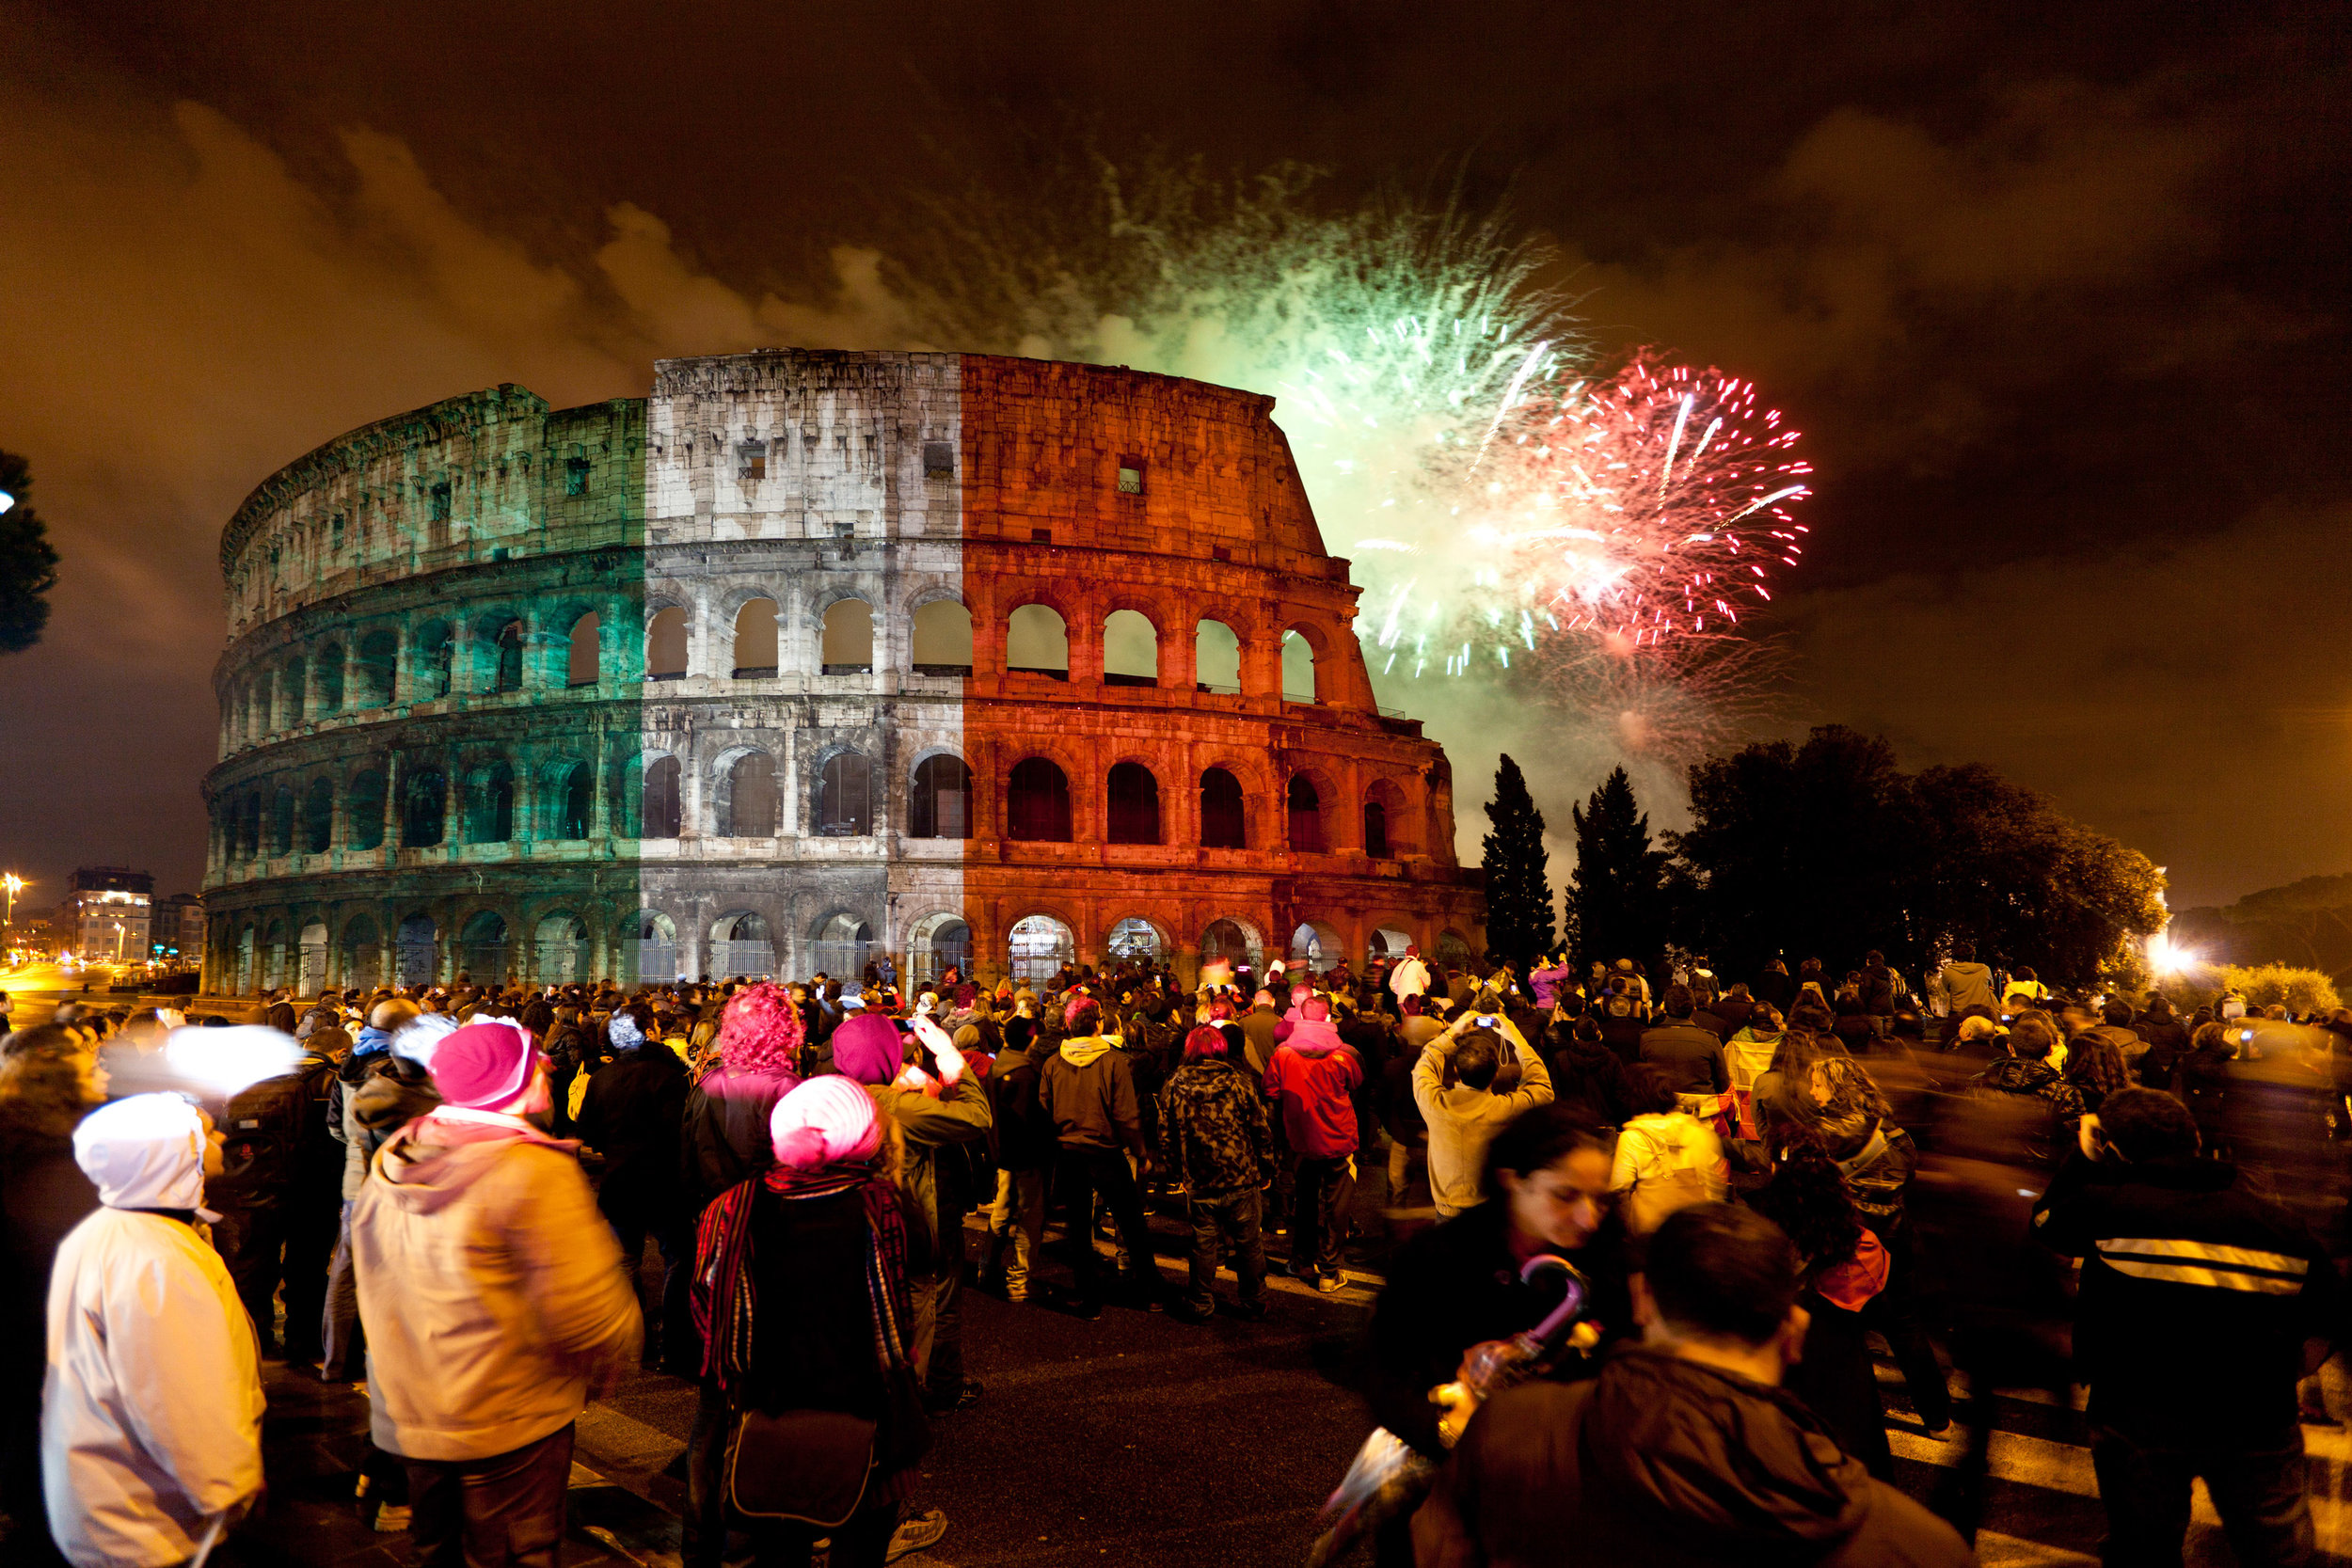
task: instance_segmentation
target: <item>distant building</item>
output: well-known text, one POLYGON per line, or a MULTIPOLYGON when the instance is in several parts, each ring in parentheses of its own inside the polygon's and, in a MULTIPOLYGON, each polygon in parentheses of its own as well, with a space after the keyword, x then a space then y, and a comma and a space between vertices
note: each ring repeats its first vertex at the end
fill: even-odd
POLYGON ((201 895, 182 892, 159 901, 152 927, 151 944, 167 949, 177 947, 178 953, 164 952, 156 955, 159 959, 192 962, 201 961, 205 931, 205 916, 201 895))
POLYGON ((148 958, 153 898, 151 874, 123 867, 103 866, 76 868, 70 880, 70 893, 60 911, 66 917, 74 950, 86 960, 145 962, 148 958))

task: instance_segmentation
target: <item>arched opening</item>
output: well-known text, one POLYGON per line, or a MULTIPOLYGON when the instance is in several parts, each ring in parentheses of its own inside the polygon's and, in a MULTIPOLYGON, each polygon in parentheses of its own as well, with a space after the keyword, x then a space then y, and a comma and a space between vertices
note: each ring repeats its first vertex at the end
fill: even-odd
POLYGON ((1066 776, 1058 766, 1041 756, 1023 759, 1010 771, 1008 787, 1007 836, 1013 841, 1069 842, 1073 839, 1071 799, 1066 776))
POLYGON ((310 854, 325 854, 331 847, 333 820, 333 785, 329 779, 322 777, 312 781, 305 792, 302 813, 303 849, 310 854))
POLYGON ((1326 848, 1319 795, 1312 783, 1303 774, 1294 774, 1287 786, 1286 799, 1288 839, 1290 846, 1295 851, 1318 852, 1326 848))
POLYGON ((525 626, 520 618, 505 620, 497 629, 495 645, 496 657, 495 673, 492 689, 495 692, 505 693, 519 691, 523 685, 525 626))
POLYGON ((469 917, 461 931, 457 965, 459 974, 480 984, 502 983, 507 972, 508 928, 504 918, 493 911, 481 911, 469 917))
POLYGON ((872 764, 864 754, 853 752, 839 752, 826 759, 819 769, 812 831, 822 836, 866 836, 872 832, 871 799, 872 764))
POLYGON ((433 919, 421 914, 412 914, 403 920, 397 929, 395 961, 396 984, 409 987, 421 987, 433 984, 437 976, 437 930, 433 919))
POLYGON ((1368 939, 1368 957, 1377 958, 1401 959, 1415 942, 1407 932, 1391 927, 1381 927, 1374 930, 1368 939))
POLYGON ((919 920, 909 933, 909 958, 915 983, 938 982, 951 968, 967 976, 971 970, 971 932, 964 920, 949 912, 938 912, 919 920))
POLYGON ((911 661, 915 674, 968 677, 974 663, 974 640, 971 614, 966 607, 955 599, 940 599, 921 606, 914 613, 912 630, 911 661))
POLYGON ((359 914, 347 923, 342 939, 342 973, 344 983, 347 987, 367 988, 385 983, 384 951, 379 927, 371 915, 359 914))
POLYGON ((835 912, 819 923, 811 944, 810 969, 834 978, 846 978, 853 984, 859 979, 871 953, 873 942, 872 927, 853 913, 835 912))
POLYGON ((240 848, 242 857, 248 860, 261 857, 262 839, 262 803, 261 793, 257 791, 246 797, 243 803, 240 848))
POLYGON ((1200 790, 1200 843, 1204 847, 1247 848, 1246 807, 1242 788, 1235 775, 1222 767, 1211 767, 1202 772, 1200 790))
POLYGON ((593 772, 587 764, 575 762, 560 769, 549 798, 553 812, 549 826, 549 838, 567 841, 584 840, 588 837, 593 801, 593 772))
POLYGON ((1316 658, 1312 645, 1294 628, 1283 633, 1281 650, 1283 701, 1313 705, 1318 699, 1316 658))
POLYGON ((311 922, 301 928, 297 941, 297 959, 294 983, 297 996, 315 997, 326 989, 328 949, 327 927, 322 922, 311 922))
POLYGON ((427 847, 441 845, 444 837, 447 787, 446 777, 437 768, 424 767, 410 771, 405 784, 403 815, 402 847, 427 847))
POLYGON ((278 708, 278 729, 292 728, 302 723, 306 716, 306 666, 302 660, 295 659, 284 668, 281 676, 278 708))
POLYGON ((415 701, 421 702, 440 701, 450 696, 453 682, 454 641, 452 628, 447 623, 436 621, 428 624, 419 635, 413 647, 411 682, 415 701))
POLYGON ((1134 845, 1158 845, 1161 841, 1160 805, 1155 777, 1143 765, 1130 761, 1119 763, 1110 769, 1107 784, 1107 843, 1134 845))
POLYGON ((1106 947, 1111 961, 1134 959, 1149 962, 1156 960, 1165 955, 1166 944, 1157 927, 1150 921, 1137 917, 1129 917, 1117 921, 1106 937, 1106 947))
POLYGON ((596 612, 591 611, 580 615, 573 625, 569 635, 566 666, 566 685, 573 688, 595 686, 600 677, 600 650, 601 620, 596 612))
POLYGON ((732 673, 735 679, 763 679, 775 677, 780 666, 778 647, 778 609, 774 600, 763 597, 747 602, 737 612, 733 634, 732 673))
POLYGON ((720 916, 713 924, 706 971, 715 978, 768 979, 773 977, 776 968, 774 946, 766 918, 757 912, 737 912, 720 916))
POLYGON ((1059 681, 1068 679, 1069 660, 1066 626, 1060 614, 1046 605, 1029 604, 1014 609, 1008 620, 1007 661, 1009 672, 1041 674, 1059 681))
POLYGON ((356 705, 366 708, 384 707, 393 702, 398 658, 398 636, 390 629, 378 629, 366 633, 358 642, 358 689, 356 705))
POLYGON ((1302 964, 1312 974, 1320 974, 1335 967, 1343 958, 1340 937, 1332 927, 1323 922, 1307 922, 1299 925, 1292 934, 1290 958, 1293 964, 1302 964))
POLYGON ((1075 958, 1074 940, 1070 927, 1059 920, 1048 915, 1031 914, 1015 922, 1009 935, 1009 968, 1016 982, 1041 985, 1075 958))
POLYGON ((262 951, 263 967, 262 985, 265 990, 273 990, 288 984, 288 947, 286 927, 281 920, 273 919, 269 923, 263 937, 262 951))
POLYGON ((1196 689, 1201 693, 1238 694, 1241 689, 1239 639, 1231 626, 1217 620, 1201 620, 1196 630, 1196 689))
POLYGON ((681 821, 682 769, 678 757, 665 753, 654 759, 644 770, 639 838, 646 839, 675 839, 680 836, 681 821))
POLYGON ((270 818, 269 853, 273 856, 281 856, 293 852, 295 820, 295 798, 291 786, 279 784, 273 794, 270 818))
POLYGON ((1158 682, 1157 633, 1152 622, 1139 612, 1124 609, 1113 611, 1104 622, 1104 678, 1106 686, 1154 687, 1158 682))
POLYGON ((236 974, 235 991, 240 994, 250 994, 255 989, 257 952, 257 937, 254 928, 248 925, 239 935, 236 950, 236 974))
POLYGON ((719 831, 723 837, 772 837, 778 832, 780 798, 774 759, 764 752, 750 752, 735 759, 728 768, 719 831))
POLYGON ((1222 918, 1211 923, 1203 931, 1201 941, 1201 958, 1204 965, 1223 961, 1237 970, 1257 970, 1261 964, 1262 945, 1254 930, 1232 919, 1222 918))
POLYGON ((631 925, 631 939, 623 943, 623 965, 633 983, 666 983, 678 978, 678 958, 675 927, 670 916, 658 911, 642 911, 631 925))
POLYGON ((965 839, 971 837, 971 776, 968 767, 958 757, 943 754, 926 758, 914 770, 909 801, 909 837, 926 839, 965 839))
POLYGON ((1376 799, 1367 799, 1362 807, 1362 841, 1366 856, 1375 859, 1391 859, 1386 806, 1376 799))
POLYGON ((318 655, 315 662, 317 688, 316 715, 323 717, 340 712, 343 706, 344 688, 344 651, 339 643, 328 643, 318 655))
POLYGON ((349 847, 360 850, 375 850, 382 847, 386 830, 386 782, 383 773, 371 770, 360 773, 352 782, 346 805, 346 842, 349 847))
POLYGON ((1364 810, 1364 842, 1366 853, 1374 858, 1400 858, 1418 853, 1418 840, 1411 800, 1394 780, 1381 779, 1368 786, 1364 810))
POLYGON ((536 926, 533 941, 533 977, 539 984, 563 985, 584 982, 591 979, 592 958, 587 928, 580 919, 567 911, 545 915, 536 926))
POLYGON ((660 610, 648 625, 646 634, 645 678, 649 680, 667 680, 684 678, 688 669, 689 618, 684 608, 673 606, 660 610))
POLYGON ((473 844, 506 843, 512 839, 515 792, 512 767, 501 758, 474 772, 470 780, 466 816, 466 842, 473 844))
POLYGON ((825 609, 822 628, 821 673, 828 675, 851 675, 871 673, 874 660, 874 629, 872 610, 863 600, 842 599, 825 609))

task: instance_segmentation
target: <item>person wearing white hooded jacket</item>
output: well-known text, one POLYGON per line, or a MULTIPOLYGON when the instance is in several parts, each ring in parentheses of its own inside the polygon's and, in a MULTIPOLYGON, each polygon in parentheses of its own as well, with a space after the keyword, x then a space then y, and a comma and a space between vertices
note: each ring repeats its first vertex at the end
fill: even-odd
POLYGON ((255 1329, 217 1253, 195 1227, 215 1217, 201 1206, 205 1175, 218 1168, 219 1142, 200 1110, 178 1095, 150 1092, 103 1105, 81 1121, 72 1134, 76 1161, 98 1188, 102 1207, 75 1226, 58 1247, 47 1306, 47 1368, 41 1432, 43 1485, 56 1544, 76 1568, 160 1568, 194 1558, 250 1508, 263 1489, 261 1428, 263 1407, 255 1329))

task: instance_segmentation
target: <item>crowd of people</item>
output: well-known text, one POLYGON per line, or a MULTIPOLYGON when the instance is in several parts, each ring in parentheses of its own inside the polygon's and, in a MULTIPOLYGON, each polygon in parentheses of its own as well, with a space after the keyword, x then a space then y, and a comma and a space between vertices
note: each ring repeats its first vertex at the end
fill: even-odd
MULTIPOLYGON (((1091 1321, 1113 1302, 1195 1324, 1268 1315, 1270 1273, 1327 1296, 1375 1249, 1386 1264, 1370 1327, 1372 1417, 1420 1461, 1428 1497, 1373 1530, 1379 1562, 1964 1562, 1982 1511, 1994 1388, 2084 1384, 2112 1563, 2178 1562, 2193 1477, 2202 1477, 2242 1562, 2309 1560, 2300 1421, 2328 1418, 2312 1374, 2346 1327, 2332 1250, 2230 1158, 2232 1061, 2262 1052, 2260 1013, 2233 996, 2183 1019, 2160 997, 2068 994, 1961 951, 1916 989, 1873 954, 1836 978, 1813 960, 1724 986, 1704 965, 1394 963, 1213 974, 1192 988, 1148 960, 983 984, 954 972, 901 990, 892 974, 638 988, 487 984, 269 998, 262 1026, 69 1006, 0 1045, 0 1212, 6 1214, 5 1412, 11 1560, 170 1565, 202 1556, 261 1497, 262 1362, 366 1386, 372 1444, 355 1484, 376 1529, 413 1531, 421 1562, 554 1564, 576 1419, 638 1368, 691 1379, 699 1401, 685 1455, 685 1561, 715 1568, 739 1531, 758 1562, 882 1563, 940 1540, 948 1523, 914 1486, 936 1421, 986 1397, 963 1354, 965 1289, 1091 1321), (1898 1491, 1870 1336, 1885 1340, 1920 1434, 1960 1445, 1930 1510, 1898 1491), (287 1056, 243 1087, 184 1083, 209 1025, 287 1037, 287 1056), (1489 1349, 1529 1333, 1560 1301, 1544 1256, 1573 1266, 1583 1324, 1494 1378, 1489 1349), (1181 1285, 1154 1259, 1154 1213, 1190 1233, 1181 1285)), ((2352 1014, 2309 1022, 2330 1075, 2352 1014)))

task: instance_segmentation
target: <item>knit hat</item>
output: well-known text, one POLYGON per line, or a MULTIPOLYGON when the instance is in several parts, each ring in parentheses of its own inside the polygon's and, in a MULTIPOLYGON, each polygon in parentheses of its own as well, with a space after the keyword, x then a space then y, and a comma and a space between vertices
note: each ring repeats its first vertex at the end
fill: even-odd
POLYGON ((834 1061, 838 1072, 862 1085, 886 1085, 897 1079, 903 1066, 904 1051, 896 1029, 888 1019, 874 1013, 859 1013, 845 1021, 832 1037, 834 1061))
POLYGON ((430 1072, 435 1087, 448 1105, 472 1109, 497 1109, 522 1095, 539 1057, 532 1035, 510 1020, 485 1020, 453 1031, 432 1053, 430 1072))
POLYGON ((790 1072, 806 1034, 801 1014, 783 987, 766 980, 741 989, 729 1000, 723 1013, 719 1039, 720 1057, 729 1069, 755 1072, 790 1072))
POLYGON ((771 1117, 771 1146, 777 1163, 786 1168, 805 1171, 838 1163, 870 1159, 881 1148, 882 1132, 873 1099, 864 1088, 836 1074, 811 1079, 789 1091, 778 1101, 771 1117))

